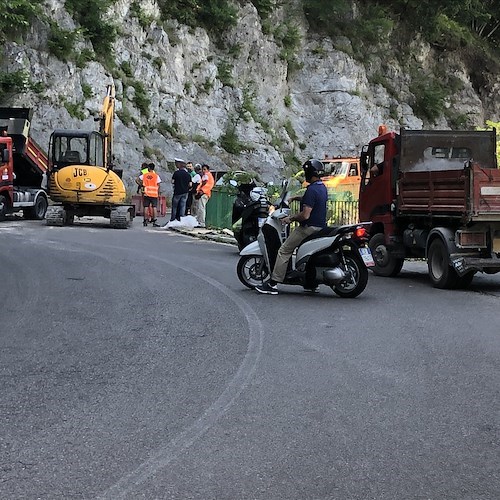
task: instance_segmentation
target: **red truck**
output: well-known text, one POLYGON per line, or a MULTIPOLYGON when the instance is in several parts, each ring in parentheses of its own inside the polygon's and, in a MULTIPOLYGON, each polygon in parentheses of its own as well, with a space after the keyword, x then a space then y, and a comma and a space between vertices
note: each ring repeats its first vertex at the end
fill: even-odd
POLYGON ((0 108, 0 220, 4 219, 7 214, 23 210, 24 218, 35 219, 44 219, 48 204, 48 197, 42 186, 47 170, 47 156, 29 135, 30 124, 32 113, 30 109, 22 108, 0 108))
POLYGON ((431 282, 436 288, 463 288, 468 286, 477 272, 492 274, 500 272, 500 170, 496 167, 496 131, 446 131, 402 130, 399 134, 381 128, 378 136, 362 149, 361 160, 362 175, 359 200, 359 213, 361 221, 372 221, 370 246, 375 262, 374 273, 381 276, 395 276, 400 272, 405 258, 415 257, 426 258, 431 282))

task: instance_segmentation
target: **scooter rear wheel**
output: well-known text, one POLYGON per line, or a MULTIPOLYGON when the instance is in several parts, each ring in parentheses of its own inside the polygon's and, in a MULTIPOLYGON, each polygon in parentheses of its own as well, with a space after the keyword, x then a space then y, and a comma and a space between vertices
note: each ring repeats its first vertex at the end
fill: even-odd
POLYGON ((259 286, 269 279, 269 272, 262 256, 250 255, 242 256, 238 262, 237 267, 237 274, 240 281, 248 288, 253 289, 257 286, 259 286))
POLYGON ((347 275, 345 280, 330 288, 339 296, 343 298, 354 298, 363 292, 367 285, 368 279, 368 270, 360 256, 353 252, 345 252, 344 257, 346 264, 344 271, 347 275))

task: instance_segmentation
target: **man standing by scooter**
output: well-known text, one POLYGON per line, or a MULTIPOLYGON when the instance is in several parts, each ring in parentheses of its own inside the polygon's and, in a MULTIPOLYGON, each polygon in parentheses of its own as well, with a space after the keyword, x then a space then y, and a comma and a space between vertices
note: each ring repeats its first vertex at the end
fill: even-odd
MULTIPOLYGON (((270 280, 255 288, 259 293, 275 295, 278 294, 278 290, 277 283, 282 283, 285 277, 290 259, 295 249, 310 235, 326 227, 326 219, 328 195, 327 190, 320 177, 324 172, 324 166, 318 159, 311 159, 303 164, 305 179, 309 184, 300 203, 300 212, 292 216, 285 217, 282 221, 283 224, 288 224, 294 221, 300 222, 298 226, 294 229, 279 249, 274 268, 270 280)), ((305 291, 316 292, 316 289, 308 289, 305 291)))

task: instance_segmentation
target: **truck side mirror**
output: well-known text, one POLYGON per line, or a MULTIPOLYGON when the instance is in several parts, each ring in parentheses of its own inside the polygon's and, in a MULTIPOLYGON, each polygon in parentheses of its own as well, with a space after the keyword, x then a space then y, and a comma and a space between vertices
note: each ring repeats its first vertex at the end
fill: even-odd
POLYGON ((368 170, 369 164, 369 159, 368 152, 366 151, 362 151, 361 153, 360 160, 360 164, 362 172, 366 172, 368 170))

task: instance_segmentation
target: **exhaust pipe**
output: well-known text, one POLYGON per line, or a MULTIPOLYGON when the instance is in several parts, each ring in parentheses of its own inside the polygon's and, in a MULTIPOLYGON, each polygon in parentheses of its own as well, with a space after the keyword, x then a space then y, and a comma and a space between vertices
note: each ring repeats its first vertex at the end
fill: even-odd
POLYGON ((339 266, 335 268, 330 268, 323 271, 323 281, 328 285, 334 285, 340 282, 346 278, 346 274, 344 272, 339 266))

